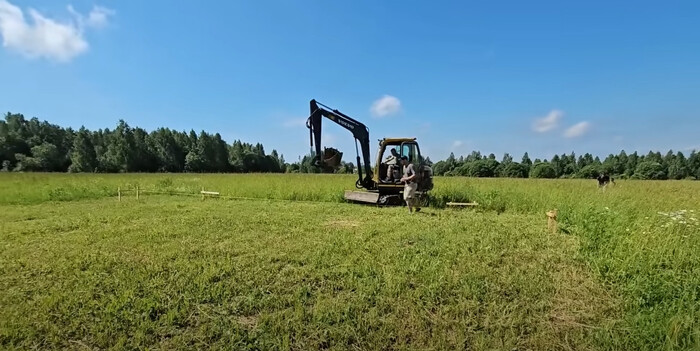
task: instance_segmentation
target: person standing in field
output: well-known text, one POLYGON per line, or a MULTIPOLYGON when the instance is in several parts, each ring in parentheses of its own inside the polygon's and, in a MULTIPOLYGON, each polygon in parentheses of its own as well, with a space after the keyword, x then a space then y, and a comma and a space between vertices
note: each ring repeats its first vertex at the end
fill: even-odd
POLYGON ((409 164, 407 156, 401 157, 401 162, 403 166, 403 177, 401 178, 401 182, 404 182, 404 199, 408 207, 409 213, 412 213, 414 206, 416 212, 420 211, 420 207, 416 206, 415 197, 417 189, 416 174, 413 164, 409 164))

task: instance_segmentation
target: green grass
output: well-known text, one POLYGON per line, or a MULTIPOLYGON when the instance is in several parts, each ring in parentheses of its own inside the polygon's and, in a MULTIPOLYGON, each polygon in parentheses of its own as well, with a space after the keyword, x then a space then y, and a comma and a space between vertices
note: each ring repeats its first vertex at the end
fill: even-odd
POLYGON ((342 203, 342 191, 354 187, 352 176, 312 175, 92 175, 0 174, 0 349, 205 349, 445 349, 551 350, 586 349, 684 350, 700 348, 700 200, 700 182, 622 182, 602 193, 594 181, 437 178, 433 204, 437 206, 451 200, 480 202, 478 210, 427 209, 411 217, 403 208, 380 208, 342 203), (118 203, 115 190, 138 187, 146 191, 196 194, 201 188, 251 200, 199 199, 193 196, 145 195, 138 200, 130 192, 118 203), (558 207, 562 234, 547 233, 544 211, 558 207))

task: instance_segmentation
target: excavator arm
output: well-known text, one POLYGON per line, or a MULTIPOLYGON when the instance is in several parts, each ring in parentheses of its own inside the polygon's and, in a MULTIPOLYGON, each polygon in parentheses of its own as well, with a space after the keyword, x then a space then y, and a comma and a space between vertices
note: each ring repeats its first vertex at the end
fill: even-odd
POLYGON ((325 117, 351 132, 355 138, 357 157, 358 180, 356 184, 357 188, 374 189, 376 185, 373 178, 372 166, 369 151, 370 147, 369 136, 369 130, 364 124, 344 114, 339 111, 328 107, 315 100, 310 100, 310 110, 311 114, 307 121, 307 126, 310 131, 310 144, 312 148, 315 146, 315 164, 321 167, 323 162, 321 146, 322 117, 325 117), (364 178, 363 175, 363 170, 358 148, 358 143, 362 153, 362 160, 364 163, 364 178))

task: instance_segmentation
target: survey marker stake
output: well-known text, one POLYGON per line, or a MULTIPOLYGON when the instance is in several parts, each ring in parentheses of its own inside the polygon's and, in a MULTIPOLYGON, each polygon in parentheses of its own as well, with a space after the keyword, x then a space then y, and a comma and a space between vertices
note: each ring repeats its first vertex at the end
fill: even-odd
POLYGON ((553 233, 556 233, 558 228, 557 219, 558 211, 559 210, 556 209, 546 212, 548 229, 553 233))

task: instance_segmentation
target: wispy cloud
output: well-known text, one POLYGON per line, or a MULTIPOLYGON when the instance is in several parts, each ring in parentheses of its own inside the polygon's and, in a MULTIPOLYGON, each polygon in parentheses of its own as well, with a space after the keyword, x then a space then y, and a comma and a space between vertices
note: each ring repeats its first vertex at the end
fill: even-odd
POLYGON ((532 125, 532 130, 538 133, 544 133, 552 130, 558 127, 559 122, 562 118, 564 113, 559 110, 551 110, 546 116, 535 119, 532 125))
POLYGON ((283 122, 283 126, 286 128, 292 128, 305 127, 306 125, 307 118, 293 118, 295 119, 290 119, 283 122))
POLYGON ((115 11, 107 8, 98 6, 94 6, 90 13, 89 13, 87 17, 74 10, 74 9, 70 4, 68 7, 68 11, 74 16, 79 27, 82 29, 86 27, 99 28, 103 27, 107 25, 109 20, 109 17, 115 15, 115 11))
POLYGON ((464 142, 460 140, 455 140, 452 144, 452 148, 451 148, 453 151, 459 148, 464 145, 464 142))
POLYGON ((582 136, 587 133, 590 129, 591 125, 590 123, 586 121, 582 121, 572 126, 565 130, 564 135, 567 138, 574 138, 582 136))
POLYGON ((115 14, 112 10, 102 7, 94 7, 86 17, 68 6, 68 11, 73 17, 72 21, 60 21, 46 17, 36 10, 31 8, 26 11, 32 21, 27 21, 24 12, 18 7, 6 0, 0 0, 0 34, 3 39, 3 47, 18 52, 28 58, 44 58, 60 62, 67 62, 88 50, 89 45, 84 36, 85 29, 103 27, 108 24, 109 17, 115 14))
POLYGON ((401 107, 401 103, 399 99, 393 96, 388 95, 384 95, 384 96, 374 101, 370 108, 370 111, 373 116, 378 118, 390 116, 395 114, 399 112, 401 107))

